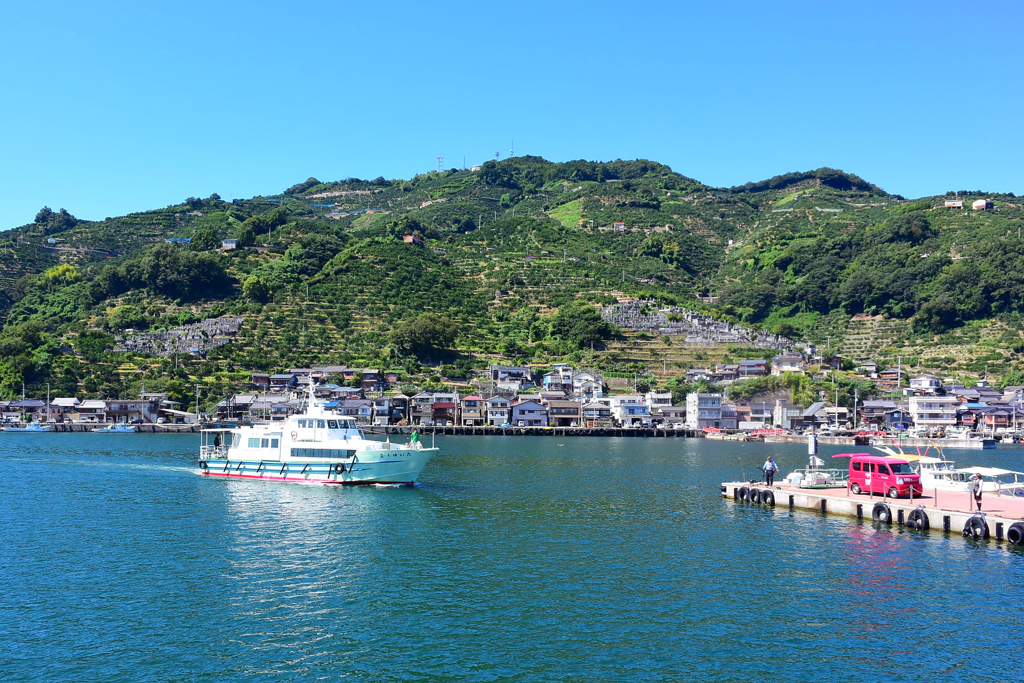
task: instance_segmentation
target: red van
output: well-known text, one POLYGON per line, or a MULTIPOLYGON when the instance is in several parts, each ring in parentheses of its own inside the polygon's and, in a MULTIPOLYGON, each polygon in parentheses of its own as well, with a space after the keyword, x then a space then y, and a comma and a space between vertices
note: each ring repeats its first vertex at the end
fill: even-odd
POLYGON ((873 494, 878 493, 894 498, 907 495, 921 495, 923 491, 919 474, 915 473, 908 461, 900 458, 880 456, 864 453, 859 453, 833 457, 850 457, 848 477, 849 487, 854 494, 865 493, 873 494))

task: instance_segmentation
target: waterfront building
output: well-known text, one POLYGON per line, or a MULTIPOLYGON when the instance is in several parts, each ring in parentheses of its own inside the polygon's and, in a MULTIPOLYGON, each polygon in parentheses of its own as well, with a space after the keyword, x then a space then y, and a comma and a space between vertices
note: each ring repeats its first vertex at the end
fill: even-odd
POLYGON ((409 402, 410 416, 410 422, 415 425, 429 425, 433 424, 433 395, 426 392, 420 392, 411 397, 409 402))
POLYGON ((372 399, 372 424, 379 426, 393 424, 393 420, 391 398, 386 396, 382 396, 372 399))
POLYGON ((737 429, 739 422, 739 414, 737 408, 734 404, 726 403, 722 403, 721 408, 722 429, 727 429, 732 430, 737 429))
POLYGON ((650 408, 646 403, 643 396, 637 395, 633 396, 611 396, 611 415, 620 426, 625 427, 642 426, 650 423, 650 408))
POLYGON ((579 401, 571 400, 551 400, 547 402, 547 406, 549 417, 549 421, 552 426, 563 427, 580 426, 582 419, 582 405, 579 401))
POLYGON ((773 424, 784 429, 799 429, 803 427, 803 417, 804 407, 801 405, 777 400, 773 412, 773 424))
POLYGON ((663 425, 668 426, 685 423, 686 411, 686 406, 660 406, 651 410, 652 421, 659 420, 663 425))
POLYGON ((490 426, 499 426, 510 423, 510 400, 501 396, 493 396, 485 400, 486 410, 486 424, 490 426))
POLYGON ((486 424, 486 403, 482 397, 473 394, 465 397, 461 401, 461 417, 460 421, 463 426, 482 426, 486 424))
POLYGON ((583 405, 582 409, 584 424, 588 427, 608 427, 612 426, 611 408, 606 403, 599 401, 594 401, 583 405))
POLYGON ((524 400, 511 405, 512 424, 515 426, 538 427, 544 427, 548 426, 548 413, 547 408, 537 401, 529 400, 524 400))
POLYGON ((692 429, 715 428, 722 428, 722 413, 721 409, 722 395, 718 393, 695 393, 687 394, 686 416, 687 418, 686 425, 692 429))
POLYGON ((876 429, 883 428, 886 424, 886 414, 897 409, 896 403, 891 400, 865 400, 861 406, 860 413, 860 422, 876 429))
POLYGON ((956 425, 957 421, 956 414, 960 401, 956 396, 909 396, 909 411, 915 426, 921 428, 945 428, 956 425))

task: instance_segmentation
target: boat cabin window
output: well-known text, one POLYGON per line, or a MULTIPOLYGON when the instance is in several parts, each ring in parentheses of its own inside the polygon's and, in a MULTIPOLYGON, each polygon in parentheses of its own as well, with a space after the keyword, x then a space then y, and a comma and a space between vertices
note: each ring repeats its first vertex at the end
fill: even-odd
POLYGON ((250 437, 248 440, 248 448, 279 448, 279 439, 275 438, 266 438, 250 437))
POLYGON ((355 454, 356 450, 334 449, 304 448, 292 448, 291 453, 292 457, 306 458, 311 457, 334 458, 352 458, 355 454))
POLYGON ((333 429, 337 429, 338 427, 338 421, 336 420, 328 420, 328 428, 333 429))

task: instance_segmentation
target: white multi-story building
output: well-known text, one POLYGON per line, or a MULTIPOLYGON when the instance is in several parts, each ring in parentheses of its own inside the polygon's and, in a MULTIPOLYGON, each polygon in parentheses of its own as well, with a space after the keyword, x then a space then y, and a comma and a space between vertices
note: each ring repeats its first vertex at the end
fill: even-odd
POLYGON ((722 395, 717 393, 691 393, 687 395, 686 418, 686 424, 688 428, 699 429, 707 427, 716 428, 722 428, 722 395))
POLYGON ((632 396, 617 396, 611 397, 611 410, 613 418, 623 427, 638 426, 650 423, 650 410, 643 396, 636 395, 632 396))
POLYGON ((910 396, 909 400, 909 411, 915 427, 932 428, 956 426, 956 412, 960 402, 956 396, 910 396))
POLYGON ((660 407, 672 407, 672 396, 671 392, 658 392, 653 390, 644 395, 651 412, 652 414, 660 407))

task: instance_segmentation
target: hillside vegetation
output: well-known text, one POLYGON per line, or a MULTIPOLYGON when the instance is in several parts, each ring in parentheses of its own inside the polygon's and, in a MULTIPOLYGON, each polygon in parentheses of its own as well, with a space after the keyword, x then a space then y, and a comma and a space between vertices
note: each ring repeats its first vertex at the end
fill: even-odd
POLYGON ((908 201, 855 176, 831 169, 789 174, 732 188, 711 188, 651 160, 551 163, 535 156, 486 162, 479 171, 452 170, 401 180, 305 180, 277 195, 225 202, 216 194, 161 209, 98 221, 81 221, 67 211, 43 209, 30 224, 0 234, 0 396, 48 382, 66 393, 126 394, 143 382, 186 398, 198 380, 212 396, 241 384, 248 371, 326 363, 400 368, 427 381, 465 377, 475 368, 497 360, 543 364, 563 359, 624 376, 649 374, 653 383, 668 382, 688 368, 733 357, 728 349, 687 350, 677 342, 611 329, 600 320, 595 307, 625 299, 644 298, 712 313, 723 319, 810 341, 854 360, 873 358, 949 374, 994 372, 1009 377, 1019 369, 1024 288, 1024 242, 1020 238, 1022 211, 1014 195, 961 193, 993 199, 993 211, 948 210, 941 196, 908 201), (205 358, 154 358, 110 353, 114 338, 131 330, 151 332, 230 313, 245 317, 239 338, 205 358), (425 313, 453 328, 455 333, 409 343, 413 321, 425 313), (217 249, 230 237, 243 247, 226 253, 217 249), (406 234, 425 240, 425 246, 402 242, 406 234))

